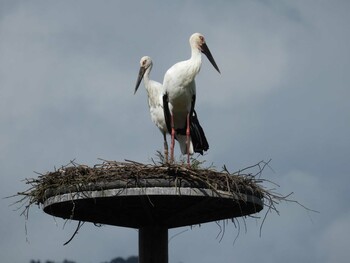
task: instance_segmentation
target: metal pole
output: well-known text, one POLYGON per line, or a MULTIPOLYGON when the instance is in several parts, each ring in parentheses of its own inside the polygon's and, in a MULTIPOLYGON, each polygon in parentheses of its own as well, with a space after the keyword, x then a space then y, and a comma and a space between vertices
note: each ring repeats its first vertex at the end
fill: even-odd
POLYGON ((168 230, 166 227, 154 226, 148 226, 139 229, 139 263, 168 263, 168 230))

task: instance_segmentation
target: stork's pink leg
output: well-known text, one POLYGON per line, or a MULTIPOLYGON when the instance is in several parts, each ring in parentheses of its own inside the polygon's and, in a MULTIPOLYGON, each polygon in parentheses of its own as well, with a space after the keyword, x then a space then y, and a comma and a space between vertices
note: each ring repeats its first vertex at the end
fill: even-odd
POLYGON ((188 112, 187 117, 187 121, 186 134, 186 138, 187 154, 187 161, 189 168, 190 166, 190 116, 188 112))
POLYGON ((163 134, 164 142, 164 150, 165 162, 167 163, 169 162, 168 157, 168 145, 166 137, 166 133, 163 134))
POLYGON ((170 157, 170 163, 173 163, 174 161, 174 152, 175 140, 175 136, 174 119, 172 113, 171 116, 171 145, 170 152, 171 150, 170 157))

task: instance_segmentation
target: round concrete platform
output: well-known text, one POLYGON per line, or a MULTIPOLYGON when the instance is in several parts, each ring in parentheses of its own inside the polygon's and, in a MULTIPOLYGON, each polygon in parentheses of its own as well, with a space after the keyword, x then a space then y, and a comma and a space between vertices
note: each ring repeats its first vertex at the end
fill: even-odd
POLYGON ((57 217, 103 224, 113 225, 140 229, 151 226, 155 226, 167 228, 172 228, 209 222, 243 216, 256 213, 263 209, 263 202, 262 197, 249 192, 236 194, 224 191, 214 191, 210 189, 199 187, 165 187, 167 180, 160 185, 158 179, 156 184, 148 183, 147 186, 137 187, 126 187, 122 185, 110 183, 107 188, 105 184, 103 188, 99 185, 90 185, 89 190, 85 189, 81 191, 66 189, 53 190, 47 191, 43 209, 47 213, 57 217))

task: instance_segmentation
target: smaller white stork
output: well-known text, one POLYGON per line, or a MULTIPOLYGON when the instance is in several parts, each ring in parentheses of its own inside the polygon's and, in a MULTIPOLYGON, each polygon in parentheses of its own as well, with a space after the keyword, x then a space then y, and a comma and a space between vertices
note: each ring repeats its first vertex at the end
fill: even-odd
MULTIPOLYGON (((164 113, 168 129, 171 133, 171 161, 174 161, 174 150, 175 138, 179 131, 185 131, 186 136, 187 156, 188 165, 190 165, 190 159, 192 140, 191 127, 193 122, 192 117, 195 113, 194 109, 196 97, 196 93, 195 76, 199 73, 201 66, 201 53, 204 53, 216 70, 220 73, 220 71, 206 43, 204 36, 199 33, 194 33, 189 40, 191 48, 191 58, 187 60, 179 62, 169 68, 164 77, 163 85, 164 89, 163 103, 164 105, 164 113)), ((206 140, 203 130, 200 128, 198 135, 200 140, 206 140)))
POLYGON ((162 84, 156 81, 150 80, 150 74, 153 64, 152 59, 148 56, 143 56, 140 61, 140 68, 138 76, 134 93, 135 94, 143 78, 144 80, 144 84, 147 92, 149 109, 151 115, 151 119, 158 128, 163 135, 164 141, 164 153, 166 162, 168 162, 168 146, 166 136, 167 131, 168 133, 167 127, 165 121, 163 107, 163 88, 162 84))

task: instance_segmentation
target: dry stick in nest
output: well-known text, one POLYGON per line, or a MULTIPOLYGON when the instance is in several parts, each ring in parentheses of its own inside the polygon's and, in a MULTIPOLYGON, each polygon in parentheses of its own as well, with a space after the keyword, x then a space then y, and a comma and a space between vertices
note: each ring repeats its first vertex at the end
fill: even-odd
MULTIPOLYGON (((129 160, 123 162, 102 160, 102 164, 97 164, 91 168, 85 165, 80 165, 73 160, 67 165, 63 166, 57 170, 44 174, 36 173, 40 175, 35 179, 31 178, 24 181, 32 187, 23 192, 20 192, 12 197, 20 196, 22 198, 13 204, 23 203, 20 208, 25 207, 21 215, 25 215, 27 221, 29 214, 29 208, 34 204, 40 205, 44 203, 46 190, 58 189, 63 187, 76 186, 82 190, 90 183, 103 182, 109 182, 117 180, 122 180, 126 182, 126 187, 132 181, 137 183, 139 179, 147 179, 151 174, 153 178, 163 178, 176 179, 181 178, 186 179, 203 184, 214 192, 220 197, 219 190, 229 191, 231 193, 238 196, 245 193, 240 190, 245 190, 261 196, 264 200, 264 206, 268 207, 261 224, 260 228, 260 232, 269 212, 274 211, 279 214, 276 206, 280 201, 284 201, 296 203, 309 211, 314 211, 302 205, 297 201, 289 199, 291 194, 284 196, 266 189, 259 184, 268 182, 278 186, 278 185, 270 181, 261 178, 263 170, 268 167, 271 160, 267 162, 261 161, 256 164, 232 173, 229 172, 224 164, 222 172, 215 171, 211 166, 208 168, 199 168, 204 162, 195 161, 195 167, 190 168, 182 166, 181 164, 166 164, 162 163, 163 158, 159 157, 162 162, 157 162, 152 159, 153 164, 145 164, 129 160), (259 170, 254 174, 248 172, 256 168, 259 170)), ((71 241, 77 233, 81 226, 80 222, 77 228, 71 239, 67 243, 71 241)))

